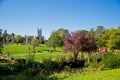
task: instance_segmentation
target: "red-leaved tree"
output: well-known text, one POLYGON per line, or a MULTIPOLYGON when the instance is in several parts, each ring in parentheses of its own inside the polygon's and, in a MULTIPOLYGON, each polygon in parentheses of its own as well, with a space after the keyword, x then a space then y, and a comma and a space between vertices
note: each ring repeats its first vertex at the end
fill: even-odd
POLYGON ((66 35, 65 39, 64 40, 64 51, 69 52, 73 52, 74 56, 74 60, 76 61, 77 59, 77 55, 78 57, 79 52, 90 52, 96 50, 96 44, 94 36, 93 38, 88 32, 85 36, 81 31, 76 31, 78 32, 74 32, 70 34, 66 35))
POLYGON ((88 52, 90 56, 92 54, 90 53, 97 50, 96 39, 88 32, 85 37, 85 42, 83 42, 87 44, 84 44, 85 46, 83 50, 83 52, 88 52), (85 49, 85 50, 84 51, 84 49, 85 49))

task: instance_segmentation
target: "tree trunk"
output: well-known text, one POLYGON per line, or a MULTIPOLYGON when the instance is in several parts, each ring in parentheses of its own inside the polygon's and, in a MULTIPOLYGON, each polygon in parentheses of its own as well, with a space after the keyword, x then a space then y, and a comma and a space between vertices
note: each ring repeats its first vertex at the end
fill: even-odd
POLYGON ((91 55, 93 53, 89 52, 88 53, 88 63, 90 63, 91 55))
POLYGON ((74 53, 74 62, 78 61, 77 60, 78 53, 74 53))
POLYGON ((52 46, 54 47, 54 51, 56 51, 56 46, 52 46))

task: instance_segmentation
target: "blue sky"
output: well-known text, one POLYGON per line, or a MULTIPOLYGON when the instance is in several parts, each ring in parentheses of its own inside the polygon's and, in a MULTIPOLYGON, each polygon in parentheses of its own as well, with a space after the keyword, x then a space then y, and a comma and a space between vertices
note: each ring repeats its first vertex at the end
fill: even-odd
POLYGON ((70 31, 83 30, 88 30, 91 28, 95 28, 99 25, 101 25, 105 27, 106 28, 117 28, 119 25, 120 27, 120 0, 0 0, 0 28, 5 29, 10 33, 14 32, 15 34, 28 35, 32 35, 36 36, 37 32, 37 28, 42 28, 43 30, 43 34, 47 40, 53 30, 57 30, 59 28, 64 28, 69 30, 70 31))

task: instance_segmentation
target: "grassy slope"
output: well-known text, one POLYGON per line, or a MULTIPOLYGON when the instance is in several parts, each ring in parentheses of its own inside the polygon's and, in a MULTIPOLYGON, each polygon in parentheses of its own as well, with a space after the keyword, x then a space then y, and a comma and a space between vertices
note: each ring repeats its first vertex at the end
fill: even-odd
MULTIPOLYGON (((28 45, 24 45, 16 44, 11 44, 9 45, 8 45, 3 48, 3 52, 6 53, 10 52, 8 53, 13 54, 19 54, 24 53, 22 54, 27 53, 29 52, 28 47, 28 45)), ((41 47, 37 47, 35 48, 36 52, 38 50, 44 51, 53 50, 53 48, 52 47, 40 46, 41 47)), ((57 51, 61 51, 62 50, 61 47, 57 47, 56 50, 57 51)), ((30 45, 30 51, 34 50, 33 49, 32 45, 31 47, 30 45)))
POLYGON ((12 45, 8 45, 3 48, 3 50, 5 53, 10 52, 8 53, 12 54, 25 53, 28 53, 28 46, 26 45, 14 44, 10 44, 12 45))
MULTIPOLYGON (((29 54, 28 45, 15 44, 12 44, 5 46, 3 50, 4 50, 5 53, 8 53, 9 51, 10 55, 9 58, 13 57, 16 58, 28 58, 29 56, 29 54)), ((60 47, 56 47, 56 50, 57 52, 48 53, 48 50, 53 50, 53 47, 41 46, 38 47, 35 48, 36 52, 38 50, 42 51, 42 53, 34 53, 35 55, 34 59, 37 61, 41 61, 43 59, 48 58, 52 58, 53 59, 57 57, 62 56, 69 55, 67 54, 66 54, 60 51, 63 49, 60 47)), ((30 47, 31 51, 30 49, 31 52, 33 48, 31 45, 30 47)), ((32 54, 32 52, 29 53, 32 54)))
POLYGON ((64 79, 65 80, 120 80, 120 69, 115 69, 111 70, 99 71, 95 72, 83 73, 79 74, 81 73, 77 74, 73 74, 64 79))

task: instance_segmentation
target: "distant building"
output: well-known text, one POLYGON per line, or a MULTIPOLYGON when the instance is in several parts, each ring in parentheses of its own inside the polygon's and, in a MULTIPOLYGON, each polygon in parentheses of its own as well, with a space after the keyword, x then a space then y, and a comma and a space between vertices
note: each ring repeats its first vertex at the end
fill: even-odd
POLYGON ((37 32, 37 36, 39 40, 41 40, 42 43, 44 40, 44 36, 42 36, 42 29, 39 29, 38 27, 37 32))
POLYGON ((42 44, 44 41, 44 36, 42 36, 42 29, 39 29, 38 27, 37 32, 37 36, 25 36, 25 40, 24 43, 27 44, 31 43, 32 40, 36 38, 40 40, 42 44))

